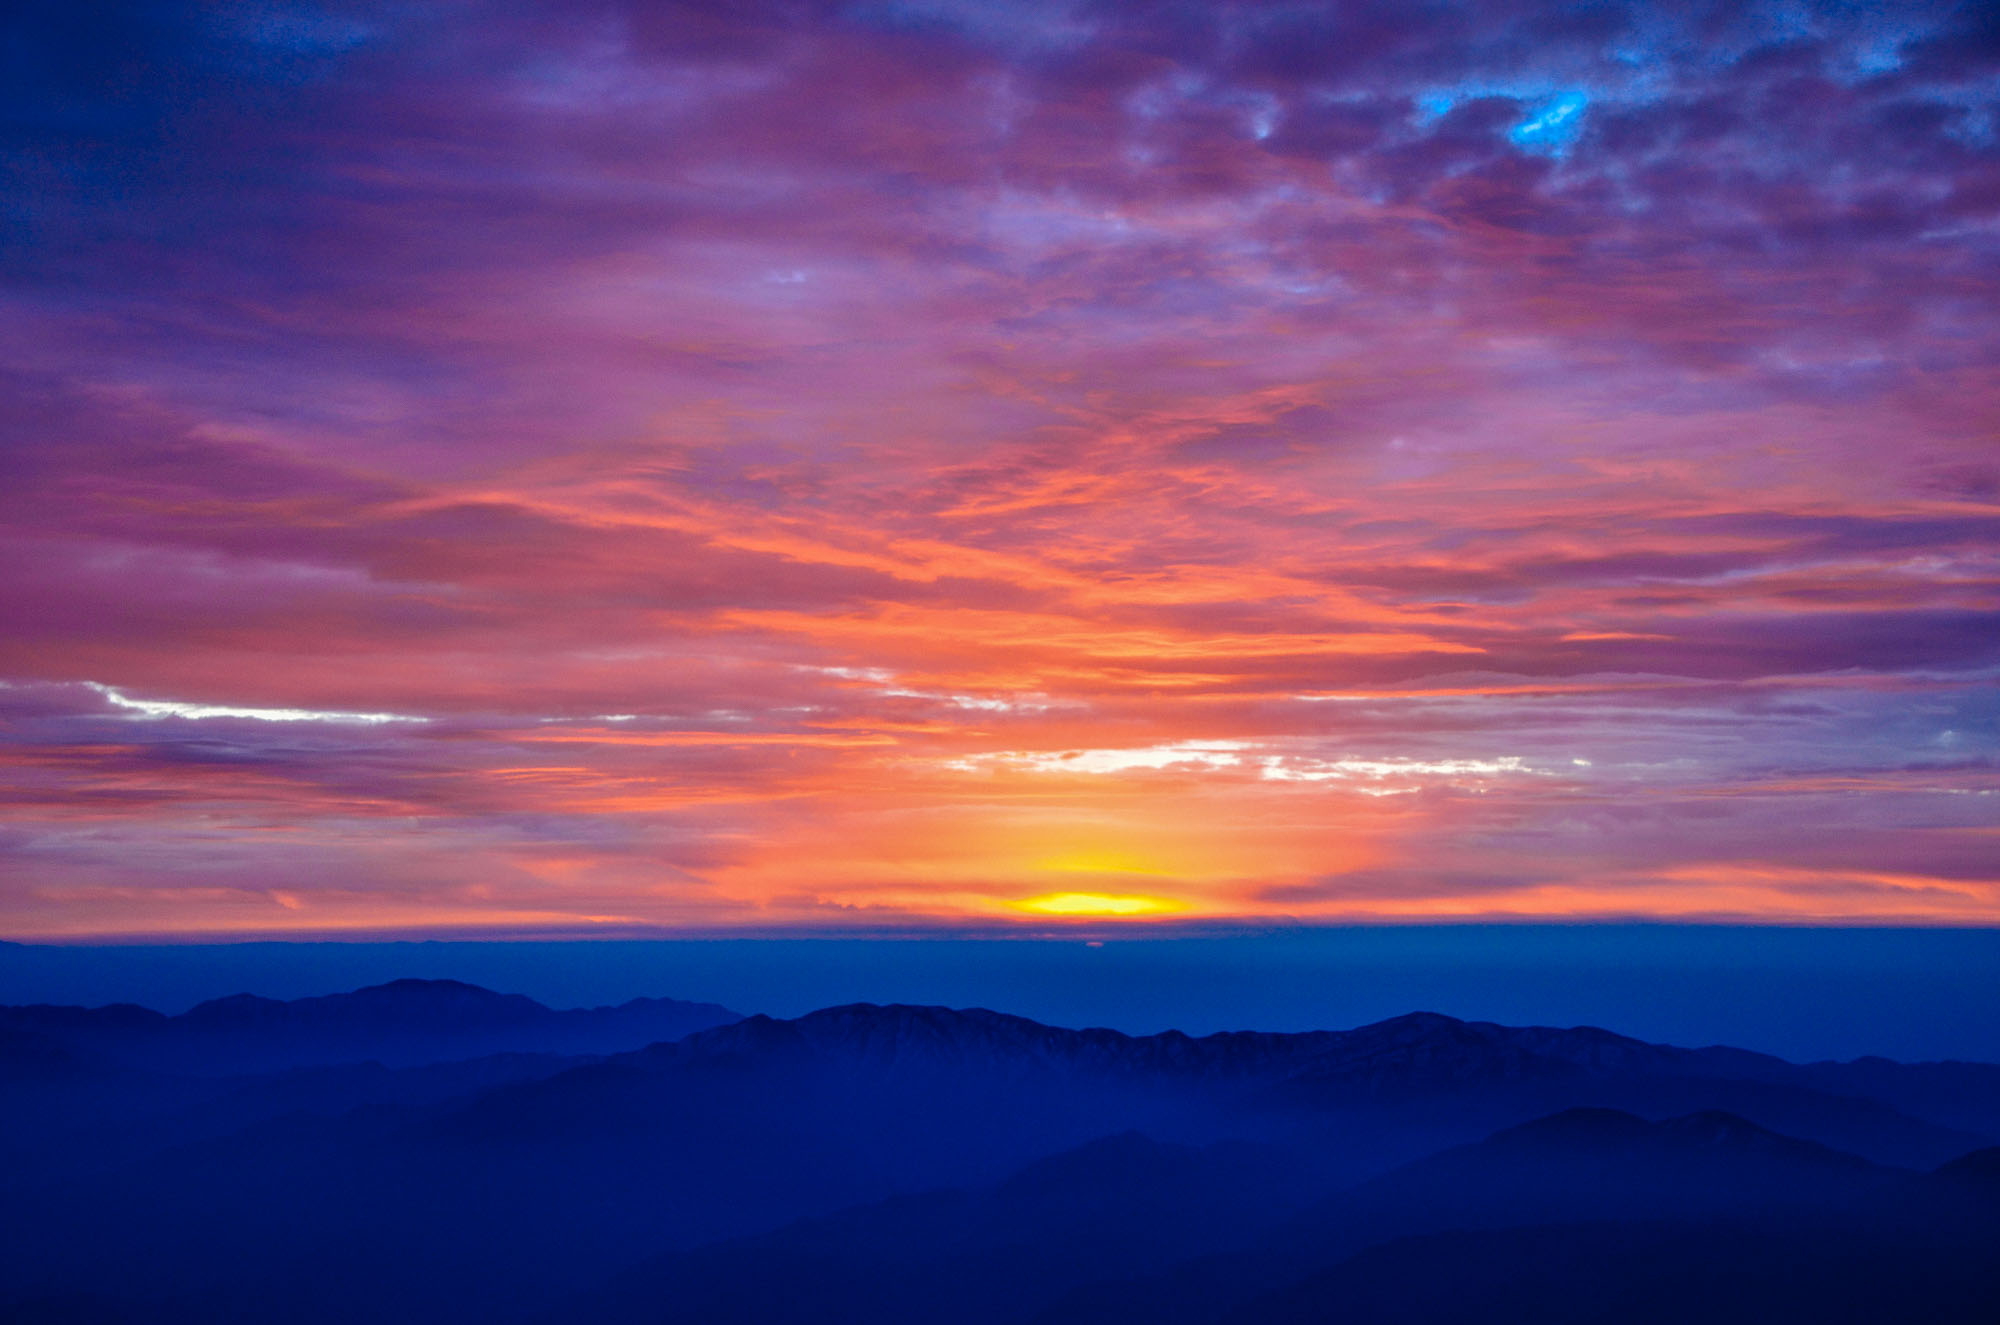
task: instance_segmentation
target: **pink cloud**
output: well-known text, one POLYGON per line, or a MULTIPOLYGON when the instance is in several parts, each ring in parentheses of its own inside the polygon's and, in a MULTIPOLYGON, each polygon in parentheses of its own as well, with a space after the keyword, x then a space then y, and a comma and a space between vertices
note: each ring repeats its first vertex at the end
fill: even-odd
POLYGON ((1012 903, 1079 879, 1177 902, 1184 917, 1644 914, 1996 920, 1990 844, 2000 572, 1992 452, 1996 167, 1979 91, 1994 73, 1930 7, 1885 10, 1865 32, 1830 8, 1794 31, 1756 7, 1710 14, 1698 43, 1653 11, 1481 6, 1443 22, 1400 6, 1352 6, 1304 28, 1261 6, 987 9, 607 6, 321 13, 281 40, 213 16, 122 24, 104 40, 40 28, 35 123, 13 155, 0 341, 0 931, 17 935, 321 929, 466 930, 1013 921, 1012 903))

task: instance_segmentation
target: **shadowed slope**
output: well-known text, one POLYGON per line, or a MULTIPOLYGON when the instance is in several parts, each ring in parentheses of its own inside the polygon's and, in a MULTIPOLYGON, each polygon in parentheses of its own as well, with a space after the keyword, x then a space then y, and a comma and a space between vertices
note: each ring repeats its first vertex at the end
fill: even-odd
POLYGON ((1154 1280, 1107 1284, 1080 1293, 1046 1316, 1049 1322, 1082 1322, 1116 1312, 1169 1323, 1257 1317, 1243 1305, 1279 1285, 1337 1266, 1358 1252, 1399 1238, 1443 1231, 1576 1222, 1677 1217, 1704 1220, 1777 1211, 1812 1212, 1860 1205, 1894 1182, 1898 1174, 1857 1157, 1767 1131, 1732 1115, 1711 1112, 1654 1122, 1612 1110, 1577 1108, 1523 1124, 1396 1169, 1323 1201, 1242 1254, 1194 1261, 1154 1280))
MULTIPOLYGON (((1930 1174, 1896 1176, 1844 1190, 1836 1180, 1842 1157, 1812 1153, 1783 1138, 1753 1137, 1751 1147, 1712 1137, 1713 1122, 1688 1119, 1707 1146, 1666 1145, 1689 1165, 1688 1179, 1743 1162, 1731 1187, 1738 1198, 1705 1211, 1682 1200, 1650 1212, 1627 1191, 1614 1219, 1590 1218, 1589 1202, 1566 1212, 1566 1220, 1513 1227, 1459 1228, 1386 1242, 1219 1318, 1220 1325, 1292 1325, 1336 1319, 1368 1325, 1576 1325, 1611 1320, 1659 1325, 1696 1320, 1737 1325, 1793 1320, 1869 1325, 1885 1321, 1923 1321, 1943 1325, 1984 1325, 2000 1317, 2000 1266, 1991 1254, 2000 1241, 2000 1168, 1991 1149, 1962 1157, 1930 1174)), ((1693 1183, 1675 1182, 1684 1198, 1693 1183)))
MULTIPOLYGON (((1550 1112, 1617 1101, 1651 1117, 1721 1110, 1818 1142, 1849 1137, 1867 1158, 1937 1163, 1980 1142, 1867 1100, 1830 1095, 1783 1079, 1789 1065, 1755 1055, 1653 1046, 1598 1030, 1514 1029, 1421 1013, 1341 1033, 1128 1036, 1106 1030, 1069 1030, 986 1011, 853 1004, 786 1021, 757 1016, 585 1063, 518 1056, 373 1076, 341 1068, 228 1084, 232 1102, 184 1101, 168 1136, 122 1166, 79 1167, 35 1199, 0 1264, 11 1288, 51 1294, 105 1282, 110 1264, 148 1311, 184 1300, 201 1320, 431 1320, 550 1308, 640 1262, 877 1202, 947 1189, 985 1192, 1035 1161, 1134 1129, 1171 1146, 1250 1145, 1323 1193, 1550 1112)), ((1807 1162, 1743 1121, 1696 1120, 1657 1134, 1630 1118, 1620 1164, 1690 1141, 1688 1128, 1765 1166, 1807 1162)), ((356 1004, 280 1011, 237 1000, 203 1014, 256 1029, 275 1018, 293 1040, 344 1037, 356 1004)), ((519 1009, 449 988, 417 991, 432 1028, 519 1009)), ((1648 1214, 1679 1199, 1672 1183, 1700 1172, 1656 1156, 1660 1171, 1628 1188, 1648 1214)), ((1174 1199, 1139 1200, 1108 1170, 1105 1220, 1133 1219, 1174 1199)), ((1551 1210, 1596 1181, 1586 1164, 1555 1190, 1551 1210)), ((1438 1199, 1405 1173, 1405 1203, 1420 1212, 1438 1199)), ((1491 1164, 1539 1134, 1532 1130, 1481 1152, 1491 1164)), ((1130 1274, 1153 1273, 1129 1251, 1104 1256, 1130 1274)), ((1380 1224, 1397 1211, 1386 1190, 1372 1195, 1380 1224)), ((1184 1295, 1164 1305, 1162 1320, 1197 1298, 1184 1295)), ((1469 1200, 1498 1181, 1488 1177, 1459 1194, 1469 1200)), ((686 1260, 675 1275, 707 1274, 686 1260)))
POLYGON ((1165 1145, 1125 1132, 1037 1162, 995 1188, 900 1197, 747 1238, 671 1255, 621 1277, 613 1286, 547 1318, 624 1325, 909 1325, 948 1320, 964 1325, 1022 1320, 1075 1287, 1112 1276, 1156 1272, 1179 1259, 1242 1243, 1284 1216, 1318 1187, 1313 1174, 1284 1151, 1241 1144, 1198 1148, 1165 1145))

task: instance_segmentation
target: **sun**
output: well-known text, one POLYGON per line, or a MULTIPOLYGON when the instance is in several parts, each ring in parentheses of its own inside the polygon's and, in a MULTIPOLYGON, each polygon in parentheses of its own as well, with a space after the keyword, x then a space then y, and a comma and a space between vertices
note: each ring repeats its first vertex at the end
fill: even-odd
POLYGON ((1187 904, 1177 899, 1152 896, 1064 892, 1028 898, 1011 903, 1015 909, 1037 914, 1065 916, 1137 916, 1166 914, 1187 910, 1187 904))

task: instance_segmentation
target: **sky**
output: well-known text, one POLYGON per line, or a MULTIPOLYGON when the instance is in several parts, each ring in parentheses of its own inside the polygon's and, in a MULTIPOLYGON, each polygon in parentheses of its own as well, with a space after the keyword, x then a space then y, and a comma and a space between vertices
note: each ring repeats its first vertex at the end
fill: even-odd
POLYGON ((1081 934, 1295 923, 1609 920, 2000 925, 2000 11, 1979 4, 1071 3, 467 3, 41 6, 7 25, 0 138, 0 935, 19 940, 341 935, 1081 934))

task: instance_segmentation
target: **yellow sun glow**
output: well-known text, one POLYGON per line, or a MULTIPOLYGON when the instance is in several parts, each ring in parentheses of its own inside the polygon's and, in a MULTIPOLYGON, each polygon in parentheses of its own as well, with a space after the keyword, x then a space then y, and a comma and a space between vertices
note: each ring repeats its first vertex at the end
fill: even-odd
POLYGON ((1168 913, 1186 909, 1186 904, 1175 899, 1132 895, 1112 895, 1068 892, 1028 898, 1012 904, 1019 910, 1051 915, 1103 916, 1126 916, 1168 913))

